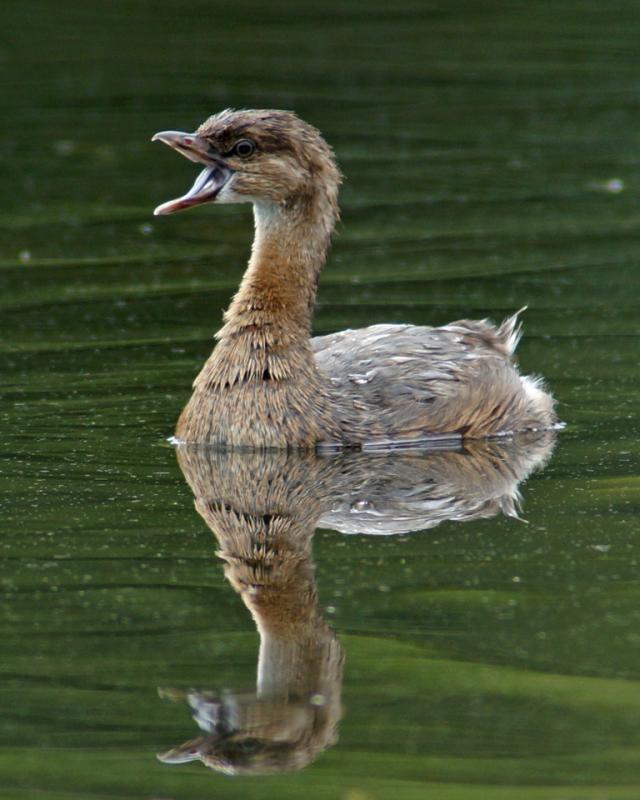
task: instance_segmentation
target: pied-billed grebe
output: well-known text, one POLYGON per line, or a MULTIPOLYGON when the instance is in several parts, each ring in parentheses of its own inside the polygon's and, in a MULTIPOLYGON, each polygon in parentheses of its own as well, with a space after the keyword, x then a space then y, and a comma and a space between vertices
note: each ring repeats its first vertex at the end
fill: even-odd
POLYGON ((290 112, 274 110, 227 110, 208 119, 192 134, 164 130, 153 137, 205 167, 185 196, 165 203, 154 210, 159 216, 205 203, 253 203, 256 233, 248 268, 217 336, 219 342, 194 383, 194 391, 177 424, 177 439, 229 448, 310 448, 320 445, 398 444, 441 436, 480 438, 517 431, 551 428, 555 422, 552 399, 537 379, 519 375, 512 358, 520 333, 515 315, 496 327, 486 321, 460 321, 438 328, 388 323, 310 339, 311 318, 318 278, 339 213, 337 198, 341 177, 332 151, 317 130, 290 112))

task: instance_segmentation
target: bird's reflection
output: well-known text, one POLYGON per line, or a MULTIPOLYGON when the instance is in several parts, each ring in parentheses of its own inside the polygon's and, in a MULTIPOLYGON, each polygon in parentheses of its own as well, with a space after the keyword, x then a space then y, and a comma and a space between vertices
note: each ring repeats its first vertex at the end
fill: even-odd
POLYGON ((517 516, 520 482, 549 459, 555 436, 547 432, 509 439, 466 443, 457 450, 416 450, 404 453, 371 454, 356 452, 327 455, 275 452, 222 452, 203 447, 182 446, 177 449, 178 461, 195 497, 196 509, 216 536, 226 577, 252 614, 260 637, 256 692, 248 694, 218 693, 208 691, 168 692, 185 698, 203 734, 158 756, 162 762, 175 764, 199 759, 208 767, 231 774, 262 774, 301 769, 336 740, 341 711, 341 689, 344 658, 342 648, 319 609, 311 547, 315 527, 322 526, 346 533, 395 534, 430 528, 446 520, 467 520, 490 517, 500 513, 517 516))

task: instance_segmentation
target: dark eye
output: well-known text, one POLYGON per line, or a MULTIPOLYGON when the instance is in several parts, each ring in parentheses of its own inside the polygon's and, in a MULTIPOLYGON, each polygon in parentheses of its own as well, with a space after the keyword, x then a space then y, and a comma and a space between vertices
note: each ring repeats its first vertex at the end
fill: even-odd
POLYGON ((248 753, 254 752, 258 750, 260 746, 260 741, 256 739, 249 738, 238 742, 238 745, 241 750, 248 753))
POLYGON ((248 139, 243 139, 238 141, 233 148, 232 152, 236 155, 242 158, 246 158, 253 154, 255 150, 255 146, 254 142, 248 139))

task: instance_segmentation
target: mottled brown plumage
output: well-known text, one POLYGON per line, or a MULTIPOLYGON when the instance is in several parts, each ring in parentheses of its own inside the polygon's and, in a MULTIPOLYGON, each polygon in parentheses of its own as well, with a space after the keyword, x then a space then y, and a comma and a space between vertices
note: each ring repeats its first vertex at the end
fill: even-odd
POLYGON ((165 214, 205 202, 240 202, 253 203, 256 232, 248 268, 225 317, 218 344, 194 383, 194 391, 177 424, 176 435, 180 440, 233 448, 312 448, 320 445, 361 446, 373 443, 390 446, 440 436, 478 438, 526 430, 551 428, 555 422, 552 399, 538 380, 520 376, 512 360, 519 335, 516 315, 497 327, 486 321, 458 321, 442 328, 402 325, 383 325, 311 339, 311 318, 318 278, 339 213, 337 200, 341 176, 332 152, 318 131, 288 111, 225 111, 207 120, 194 135, 167 131, 154 136, 206 167, 186 196, 159 206, 155 213, 165 214))

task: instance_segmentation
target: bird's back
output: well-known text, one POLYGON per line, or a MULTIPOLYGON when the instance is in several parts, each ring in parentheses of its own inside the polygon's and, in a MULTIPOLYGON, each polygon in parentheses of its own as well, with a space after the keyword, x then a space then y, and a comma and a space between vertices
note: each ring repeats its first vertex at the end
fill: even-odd
POLYGON ((539 379, 520 375, 513 361, 513 353, 520 337, 516 315, 497 327, 486 321, 458 321, 441 328, 391 324, 379 325, 313 338, 312 345, 317 365, 330 382, 336 397, 341 425, 361 441, 402 442, 443 435, 482 437, 527 430, 551 428, 555 422, 552 397, 543 390, 539 379))

